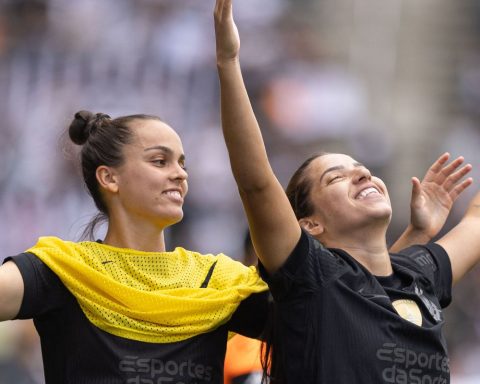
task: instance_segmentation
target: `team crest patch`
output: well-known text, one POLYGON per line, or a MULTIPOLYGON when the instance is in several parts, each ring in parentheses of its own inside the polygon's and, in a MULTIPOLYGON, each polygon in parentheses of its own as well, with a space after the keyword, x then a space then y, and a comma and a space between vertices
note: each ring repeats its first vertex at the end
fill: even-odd
POLYGON ((402 300, 397 300, 392 303, 393 306, 399 315, 403 318, 417 325, 418 326, 422 326, 422 315, 420 310, 416 302, 412 300, 406 299, 400 299, 402 300))

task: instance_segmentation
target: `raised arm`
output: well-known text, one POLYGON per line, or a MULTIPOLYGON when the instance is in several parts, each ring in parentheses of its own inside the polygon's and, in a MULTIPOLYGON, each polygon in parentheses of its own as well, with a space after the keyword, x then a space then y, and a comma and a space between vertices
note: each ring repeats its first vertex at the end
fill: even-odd
POLYGON ((249 99, 242 76, 239 59, 240 40, 237 28, 233 20, 232 9, 232 0, 216 0, 215 13, 216 52, 221 94, 221 113, 223 132, 230 158, 231 168, 236 181, 248 220, 254 246, 259 257, 266 269, 271 273, 277 270, 285 261, 297 243, 300 237, 300 227, 282 187, 271 169, 260 130, 249 99))
POLYGON ((470 203, 465 214, 460 222, 451 230, 447 234, 436 242, 445 249, 449 256, 451 262, 453 278, 453 283, 459 281, 480 259, 480 191, 474 197, 470 203))
POLYGON ((18 268, 13 262, 9 261, 0 267, 0 321, 9 320, 13 319, 19 312, 23 297, 24 289, 24 285, 22 277, 18 268))
POLYGON ((414 244, 424 244, 430 241, 436 236, 443 226, 446 221, 454 202, 457 198, 466 188, 472 184, 472 178, 461 179, 472 170, 470 163, 459 168, 463 163, 463 157, 459 157, 446 166, 446 164, 450 156, 448 153, 444 153, 431 165, 421 183, 417 177, 412 177, 411 221, 409 225, 399 238, 390 248, 390 252, 397 252, 404 248, 414 244))

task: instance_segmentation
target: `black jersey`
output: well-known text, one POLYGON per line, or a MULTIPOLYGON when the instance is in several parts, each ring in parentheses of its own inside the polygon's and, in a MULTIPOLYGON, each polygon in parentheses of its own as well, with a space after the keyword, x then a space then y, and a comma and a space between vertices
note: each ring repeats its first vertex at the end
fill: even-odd
POLYGON ((41 340, 46 384, 158 384, 162 383, 177 384, 201 384, 208 383, 219 384, 223 383, 223 366, 228 332, 232 331, 252 337, 260 336, 267 314, 267 292, 252 295, 243 301, 227 323, 212 331, 183 341, 163 344, 142 342, 119 337, 103 331, 92 324, 83 313, 76 299, 65 287, 60 280, 45 264, 32 254, 26 253, 5 260, 13 260, 20 270, 24 281, 25 292, 18 319, 33 318, 41 340))
POLYGON ((449 364, 445 340, 441 331, 444 320, 441 309, 449 304, 451 297, 452 274, 449 258, 443 248, 436 244, 409 247, 399 254, 391 254, 393 274, 387 277, 377 277, 373 275, 343 250, 325 248, 315 239, 303 232, 299 243, 282 268, 270 277, 261 266, 262 275, 269 285, 275 301, 275 328, 277 343, 277 366, 281 367, 288 383, 377 384, 381 383, 442 384, 449 383, 449 364))

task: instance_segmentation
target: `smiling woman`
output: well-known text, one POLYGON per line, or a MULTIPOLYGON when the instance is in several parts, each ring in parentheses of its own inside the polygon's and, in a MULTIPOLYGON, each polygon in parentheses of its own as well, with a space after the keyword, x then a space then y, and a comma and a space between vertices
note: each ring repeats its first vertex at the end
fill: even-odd
POLYGON ((183 216, 183 202, 188 190, 187 177, 185 166, 185 156, 180 138, 171 127, 157 119, 137 119, 131 122, 132 142, 124 148, 123 154, 124 158, 123 163, 116 167, 110 167, 106 165, 97 166, 96 172, 99 184, 102 188, 102 197, 106 201, 110 211, 109 226, 105 239, 106 243, 120 247, 138 249, 146 244, 135 244, 140 237, 144 243, 146 234, 152 234, 147 250, 153 250, 164 249, 163 238, 158 236, 159 231, 180 221, 183 216), (142 237, 137 236, 139 231, 143 233, 142 237))
MULTIPOLYGON (((372 175, 366 167, 349 156, 341 154, 327 154, 311 161, 305 172, 304 176, 309 183, 309 194, 306 198, 311 206, 315 207, 310 214, 302 217, 297 217, 301 226, 306 229, 313 235, 320 238, 324 244, 333 247, 344 243, 358 227, 370 226, 372 221, 385 228, 384 236, 386 232, 386 226, 390 221, 392 212, 387 189, 382 180, 372 175)), ((294 190, 295 186, 291 185, 287 190, 294 190)))
POLYGON ((431 167, 422 182, 413 177, 412 210, 412 231, 420 229, 419 244, 402 250, 402 242, 394 244, 395 253, 389 253, 385 236, 393 212, 385 183, 348 155, 331 153, 312 156, 303 163, 293 176, 285 194, 270 165, 259 126, 250 103, 241 72, 239 57, 240 39, 232 14, 232 0, 216 0, 215 15, 217 64, 221 93, 222 128, 232 168, 249 224, 253 242, 260 261, 260 270, 271 291, 274 301, 273 315, 265 355, 265 373, 272 383, 346 384, 397 383, 450 383, 450 373, 446 343, 442 331, 444 320, 442 311, 451 301, 452 285, 480 260, 480 192, 472 201, 464 217, 456 227, 436 242, 426 244, 442 227, 453 203, 460 193, 472 183, 472 178, 463 178, 471 169, 471 164, 458 168, 463 161, 460 157, 446 166, 449 155, 444 153, 431 167))
MULTIPOLYGON (((35 245, 24 253, 8 258, 0 270, 0 320, 33 318, 41 338, 46 383, 138 383, 142 382, 223 383, 223 362, 228 334, 232 331, 251 337, 259 337, 267 316, 267 288, 255 269, 246 267, 224 255, 204 255, 178 247, 166 252, 163 230, 183 219, 183 205, 188 189, 185 156, 180 138, 172 128, 155 116, 133 115, 112 119, 106 114, 79 111, 68 129, 71 140, 82 147, 81 162, 84 181, 102 217, 107 220, 108 226, 104 240, 75 242, 65 241, 55 237, 41 237, 35 245)), ((91 234, 99 217, 91 222, 91 234)))
POLYGON ((134 115, 111 119, 105 114, 93 115, 85 110, 77 113, 69 129, 71 140, 82 146, 82 171, 86 185, 101 215, 108 217, 109 225, 104 243, 126 248, 141 249, 145 244, 134 244, 140 238, 135 234, 141 230, 146 234, 152 234, 147 250, 164 250, 163 229, 181 220, 183 216, 182 204, 188 189, 184 155, 181 140, 174 130, 155 116, 145 115, 134 115), (150 226, 154 230, 147 230, 146 226, 150 226), (89 137, 85 136, 86 132, 90 132, 89 137))

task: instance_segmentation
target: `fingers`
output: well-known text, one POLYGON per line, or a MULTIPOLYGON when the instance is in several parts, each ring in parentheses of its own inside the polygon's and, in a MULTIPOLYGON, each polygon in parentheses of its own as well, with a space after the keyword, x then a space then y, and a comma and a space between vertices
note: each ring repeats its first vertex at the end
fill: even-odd
POLYGON ((215 19, 218 21, 222 20, 223 16, 231 13, 232 5, 232 0, 216 0, 214 11, 215 19))
POLYGON ((421 195, 422 188, 421 187, 421 183, 419 179, 415 177, 412 177, 411 181, 412 183, 412 203, 417 201, 418 199, 421 195))
POLYGON ((428 172, 437 173, 441 171, 443 166, 447 161, 450 157, 450 153, 446 152, 439 157, 429 169, 428 172))
POLYGON ((232 0, 216 0, 214 14, 214 20, 215 28, 218 37, 218 34, 225 34, 229 29, 233 23, 232 0))
MULTIPOLYGON (((445 166, 450 157, 450 153, 443 153, 432 165, 427 172, 421 184, 428 184, 435 185, 442 190, 449 194, 453 202, 466 188, 467 188, 472 184, 473 180, 472 178, 462 180, 472 169, 472 164, 467 164, 462 166, 464 159, 461 155, 445 166)), ((423 188, 420 184, 419 188, 423 188)))
POLYGON ((456 185, 450 193, 450 194, 452 201, 455 201, 458 196, 467 188, 473 183, 473 179, 471 178, 467 178, 460 183, 456 185))
POLYGON ((441 170, 441 174, 446 178, 450 176, 464 161, 464 158, 461 156, 459 157, 453 161, 448 165, 441 170))
POLYGON ((450 153, 445 153, 439 157, 429 169, 426 174, 423 180, 425 182, 434 182, 440 185, 444 183, 452 177, 452 175, 457 175, 453 179, 455 180, 454 183, 457 181, 471 170, 471 166, 468 165, 463 168, 461 174, 456 174, 457 169, 463 164, 464 160, 463 156, 459 156, 449 164, 445 166, 446 163, 450 156, 450 153))
POLYGON ((421 191, 421 184, 418 178, 416 177, 412 177, 411 181, 412 183, 412 196, 414 196, 418 195, 421 191))
POLYGON ((472 170, 472 166, 471 164, 467 164, 455 172, 449 175, 446 179, 444 183, 444 187, 447 191, 451 191, 454 186, 466 175, 472 170))
POLYGON ((224 0, 216 0, 214 11, 214 16, 216 21, 220 20, 222 15, 223 6, 224 0))

